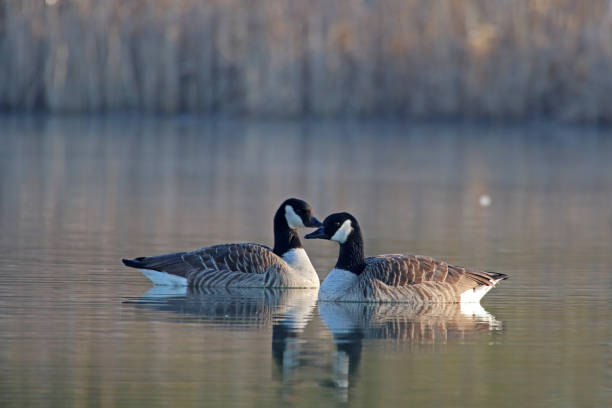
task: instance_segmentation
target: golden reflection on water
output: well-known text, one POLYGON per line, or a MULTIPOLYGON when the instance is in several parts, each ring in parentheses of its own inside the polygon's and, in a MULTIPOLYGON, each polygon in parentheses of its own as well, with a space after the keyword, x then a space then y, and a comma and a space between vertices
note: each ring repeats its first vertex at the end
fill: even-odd
MULTIPOLYGON (((257 406, 331 404, 349 400, 355 406, 415 405, 438 406, 605 406, 611 393, 606 374, 610 343, 610 280, 612 229, 612 141, 599 130, 543 126, 505 128, 463 125, 408 125, 380 123, 236 123, 199 120, 36 118, 11 117, 0 119, 0 366, 0 385, 6 406, 44 405, 257 406), (348 311, 350 330, 335 332, 320 304, 314 308, 304 328, 286 330, 283 304, 241 297, 240 309, 222 301, 219 316, 210 313, 210 298, 145 296, 148 301, 139 300, 150 285, 143 276, 120 265, 119 258, 183 250, 228 241, 272 242, 271 218, 279 202, 290 195, 309 200, 319 218, 339 209, 353 212, 364 227, 367 254, 402 252, 426 254, 459 264, 508 273, 512 277, 487 295, 483 302, 492 319, 463 320, 460 310, 453 319, 427 320, 383 310, 348 311), (237 310, 259 310, 255 315, 241 316, 237 310), (489 207, 479 204, 483 194, 491 198, 489 207)), ((334 263, 338 248, 330 242, 304 242, 322 279, 334 263)))

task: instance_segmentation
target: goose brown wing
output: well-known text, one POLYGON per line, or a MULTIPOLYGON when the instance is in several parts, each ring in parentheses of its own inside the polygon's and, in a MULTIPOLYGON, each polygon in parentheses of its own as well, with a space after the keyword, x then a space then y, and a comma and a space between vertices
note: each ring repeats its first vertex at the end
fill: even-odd
POLYGON ((200 249, 186 253, 182 257, 183 261, 191 266, 192 270, 209 270, 226 271, 255 274, 263 274, 271 267, 283 269, 286 265, 284 260, 272 252, 272 250, 264 245, 249 243, 237 243, 235 244, 225 244, 217 245, 200 249))
POLYGON ((497 278, 503 278, 505 275, 479 271, 451 265, 443 261, 436 260, 426 256, 393 254, 366 258, 366 265, 361 278, 363 282, 382 283, 389 287, 405 287, 427 282, 434 283, 447 283, 460 293, 481 285, 492 286, 497 278))
POLYGON ((270 267, 274 267, 281 271, 287 264, 269 248, 263 245, 252 243, 236 243, 234 244, 222 244, 191 251, 148 257, 143 257, 123 260, 124 264, 132 267, 159 271, 187 278, 194 272, 201 271, 218 271, 255 274, 264 274, 270 267))

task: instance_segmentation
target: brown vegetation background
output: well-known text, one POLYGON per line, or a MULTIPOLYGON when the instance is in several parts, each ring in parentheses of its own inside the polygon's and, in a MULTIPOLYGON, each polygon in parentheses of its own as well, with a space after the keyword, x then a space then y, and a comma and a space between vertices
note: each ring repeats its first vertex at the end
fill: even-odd
POLYGON ((0 0, 0 110, 17 111, 83 112, 118 111, 222 113, 262 117, 395 115, 404 117, 521 119, 545 117, 565 120, 599 122, 612 120, 612 0, 533 0, 339 0, 335 1, 247 0, 0 0))

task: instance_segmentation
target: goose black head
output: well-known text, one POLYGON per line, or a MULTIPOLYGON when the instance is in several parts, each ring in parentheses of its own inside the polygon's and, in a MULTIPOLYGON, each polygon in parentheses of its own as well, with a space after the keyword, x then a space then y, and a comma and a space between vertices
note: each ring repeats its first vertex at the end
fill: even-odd
POLYGON ((305 239, 316 239, 314 238, 325 239, 335 241, 342 245, 353 235, 355 235, 355 231, 359 229, 359 225, 354 217, 348 213, 345 212, 341 213, 335 213, 328 216, 324 221, 322 226, 312 233, 305 235, 305 239))
POLYGON ((289 198, 283 202, 277 212, 277 216, 284 218, 289 228, 293 230, 304 227, 319 227, 323 224, 313 215, 312 207, 304 201, 296 198, 289 198))

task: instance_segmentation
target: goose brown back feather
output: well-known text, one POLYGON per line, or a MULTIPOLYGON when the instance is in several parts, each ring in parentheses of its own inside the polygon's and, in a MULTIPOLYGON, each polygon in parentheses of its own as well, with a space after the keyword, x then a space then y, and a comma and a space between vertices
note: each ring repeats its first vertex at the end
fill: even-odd
POLYGON ((252 243, 237 243, 233 244, 221 244, 192 251, 130 260, 126 264, 130 266, 164 272, 186 278, 190 287, 281 287, 289 283, 284 280, 289 271, 289 265, 269 248, 263 245, 252 243))
POLYGON ((411 298, 415 303, 430 302, 458 302, 461 293, 479 286, 493 286, 497 278, 506 277, 504 275, 474 270, 451 265, 443 261, 436 260, 426 256, 412 255, 391 254, 365 258, 365 267, 359 278, 359 293, 366 299, 376 299, 388 301, 405 301, 411 298))
POLYGON ((182 257, 193 269, 187 276, 189 285, 193 287, 280 287, 289 285, 283 278, 289 274, 289 267, 285 261, 263 245, 247 243, 229 244, 217 245, 188 253, 182 257))
POLYGON ((263 274, 272 266, 278 266, 286 263, 281 258, 272 252, 270 248, 264 246, 259 244, 247 243, 238 243, 236 244, 222 244, 204 248, 185 253, 182 257, 185 263, 189 264, 195 271, 200 270, 224 270, 252 274, 263 274))

